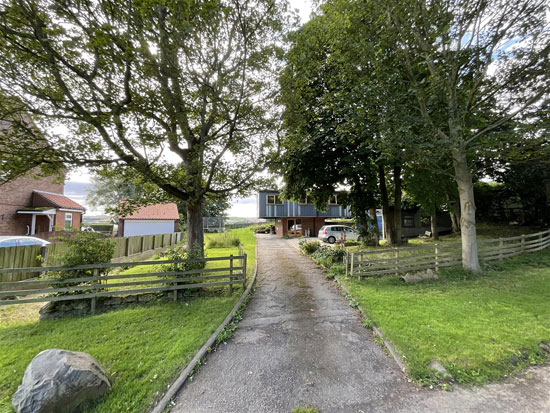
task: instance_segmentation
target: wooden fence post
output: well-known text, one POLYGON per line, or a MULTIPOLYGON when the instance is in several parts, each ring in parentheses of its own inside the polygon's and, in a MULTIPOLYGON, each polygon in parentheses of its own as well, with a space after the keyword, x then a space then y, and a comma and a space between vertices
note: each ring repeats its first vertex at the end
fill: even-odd
POLYGON ((245 253, 244 252, 242 261, 243 263, 242 268, 243 266, 243 281, 244 279, 243 286, 243 291, 246 287, 247 275, 247 254, 245 253))
POLYGON ((344 256, 345 272, 345 277, 347 280, 348 276, 348 271, 349 257, 349 252, 346 252, 346 255, 344 256))
POLYGON ((438 272, 439 272, 439 244, 435 244, 435 271, 438 272))
POLYGON ((396 272, 395 275, 398 276, 399 274, 399 251, 397 248, 395 251, 395 263, 396 267, 395 268, 396 272))
POLYGON ((499 261, 502 261, 503 259, 503 250, 504 242, 502 238, 503 237, 499 237, 499 261))
POLYGON ((523 234, 521 234, 521 252, 523 253, 525 249, 525 235, 523 234))
POLYGON ((230 257, 230 277, 229 292, 231 296, 233 292, 233 283, 232 285, 233 277, 232 279, 233 273, 233 254, 231 254, 230 257))
POLYGON ((351 257, 350 270, 350 276, 353 277, 354 267, 354 261, 355 253, 351 253, 351 257))
MULTIPOLYGON (((93 293, 94 295, 91 300, 91 314, 94 315, 96 311, 96 298, 95 293, 96 295, 97 290, 94 288, 93 293)), ((93 276, 92 287, 96 287, 95 286, 97 285, 97 281, 95 278, 99 276, 99 270, 98 268, 94 268, 93 271, 93 276)))

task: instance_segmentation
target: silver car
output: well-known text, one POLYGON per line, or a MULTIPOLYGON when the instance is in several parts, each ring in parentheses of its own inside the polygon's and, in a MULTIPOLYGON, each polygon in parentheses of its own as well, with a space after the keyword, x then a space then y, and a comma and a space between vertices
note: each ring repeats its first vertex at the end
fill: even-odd
POLYGON ((348 226, 340 225, 327 225, 320 228, 318 235, 318 239, 324 242, 327 242, 331 244, 335 243, 337 240, 354 241, 361 241, 361 237, 358 231, 348 226))

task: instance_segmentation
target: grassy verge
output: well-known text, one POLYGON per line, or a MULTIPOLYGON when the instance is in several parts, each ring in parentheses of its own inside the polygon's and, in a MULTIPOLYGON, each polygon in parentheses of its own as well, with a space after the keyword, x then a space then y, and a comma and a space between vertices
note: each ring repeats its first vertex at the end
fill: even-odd
POLYGON ((431 382, 431 375, 428 366, 431 360, 439 360, 459 383, 476 384, 498 379, 522 367, 545 362, 548 358, 538 345, 541 341, 550 341, 550 250, 526 255, 487 266, 481 276, 473 275, 456 268, 440 270, 440 280, 418 284, 404 284, 395 277, 384 277, 359 280, 341 278, 356 300, 371 318, 368 322, 378 326, 402 355, 412 377, 419 382, 431 382))
MULTIPOLYGON (((59 348, 76 351, 84 351, 95 357, 105 369, 113 386, 107 397, 87 410, 94 413, 119 411, 144 412, 148 410, 156 397, 160 396, 181 370, 222 321, 241 296, 239 292, 231 296, 225 295, 194 298, 186 302, 168 302, 137 306, 94 316, 70 318, 38 322, 38 310, 42 304, 11 306, 0 309, 0 413, 12 412, 11 397, 20 383, 26 366, 40 351, 50 348, 59 348)), ((241 240, 248 255, 248 275, 252 278, 255 261, 255 238, 251 228, 232 230, 241 240)), ((238 255, 238 248, 207 249, 207 257, 238 255)), ((149 267, 128 270, 135 273, 151 271, 149 267)))

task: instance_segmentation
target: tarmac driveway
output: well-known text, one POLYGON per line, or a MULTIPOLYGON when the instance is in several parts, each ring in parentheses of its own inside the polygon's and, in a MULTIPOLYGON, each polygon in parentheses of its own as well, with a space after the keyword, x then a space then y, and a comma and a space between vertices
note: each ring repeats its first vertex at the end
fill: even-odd
POLYGON ((258 273, 257 288, 232 339, 209 356, 194 380, 187 383, 177 397, 173 412, 290 412, 297 406, 313 405, 322 412, 429 411, 437 412, 460 411, 550 411, 550 376, 548 368, 533 369, 530 374, 534 379, 521 378, 479 389, 464 389, 452 392, 420 390, 403 375, 394 362, 374 341, 371 332, 363 327, 355 312, 330 281, 325 280, 323 272, 308 258, 301 255, 290 241, 267 235, 258 235, 258 273))

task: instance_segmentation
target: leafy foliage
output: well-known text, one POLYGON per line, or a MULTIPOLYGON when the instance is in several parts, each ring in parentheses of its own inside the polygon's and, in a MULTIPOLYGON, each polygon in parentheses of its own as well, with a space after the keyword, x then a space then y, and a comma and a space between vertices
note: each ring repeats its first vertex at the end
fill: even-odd
POLYGON ((320 242, 315 240, 310 240, 304 239, 299 241, 299 247, 303 254, 310 255, 316 252, 320 247, 320 242))
MULTIPOLYGON (((66 235, 61 237, 60 241, 65 243, 66 249, 56 257, 59 261, 60 266, 66 266, 70 267, 90 264, 109 263, 113 257, 115 244, 113 240, 92 232, 70 232, 66 235)), ((58 271, 50 275, 61 280, 72 278, 90 277, 93 276, 93 270, 89 269, 58 271)), ((109 272, 109 268, 98 269, 98 275, 104 275, 109 272)))
POLYGON ((203 249, 202 210, 205 199, 245 194, 266 180, 255 172, 264 169, 268 154, 276 144, 279 114, 276 103, 276 78, 282 55, 280 40, 288 25, 287 2, 276 0, 190 2, 186 0, 164 1, 121 1, 68 2, 64 0, 29 1, 6 1, 0 7, 0 93, 11 98, 0 103, 0 119, 19 125, 21 117, 30 117, 41 128, 13 128, 3 131, 0 142, 4 158, 11 162, 0 162, 0 169, 13 177, 29 170, 37 163, 114 169, 122 173, 129 170, 170 197, 186 201, 188 210, 188 249, 196 242, 203 249), (37 137, 48 141, 37 150, 37 137), (57 135, 55 127, 62 127, 67 132, 57 135))
POLYGON ((326 268, 331 268, 335 264, 342 263, 347 253, 345 248, 342 246, 331 247, 325 246, 320 246, 311 256, 318 264, 323 266, 326 268))
POLYGON ((164 257, 168 260, 191 260, 180 263, 162 264, 162 271, 179 271, 183 272, 204 269, 206 265, 206 261, 193 261, 203 257, 202 248, 195 244, 189 251, 184 244, 180 244, 168 249, 164 253, 164 257))

